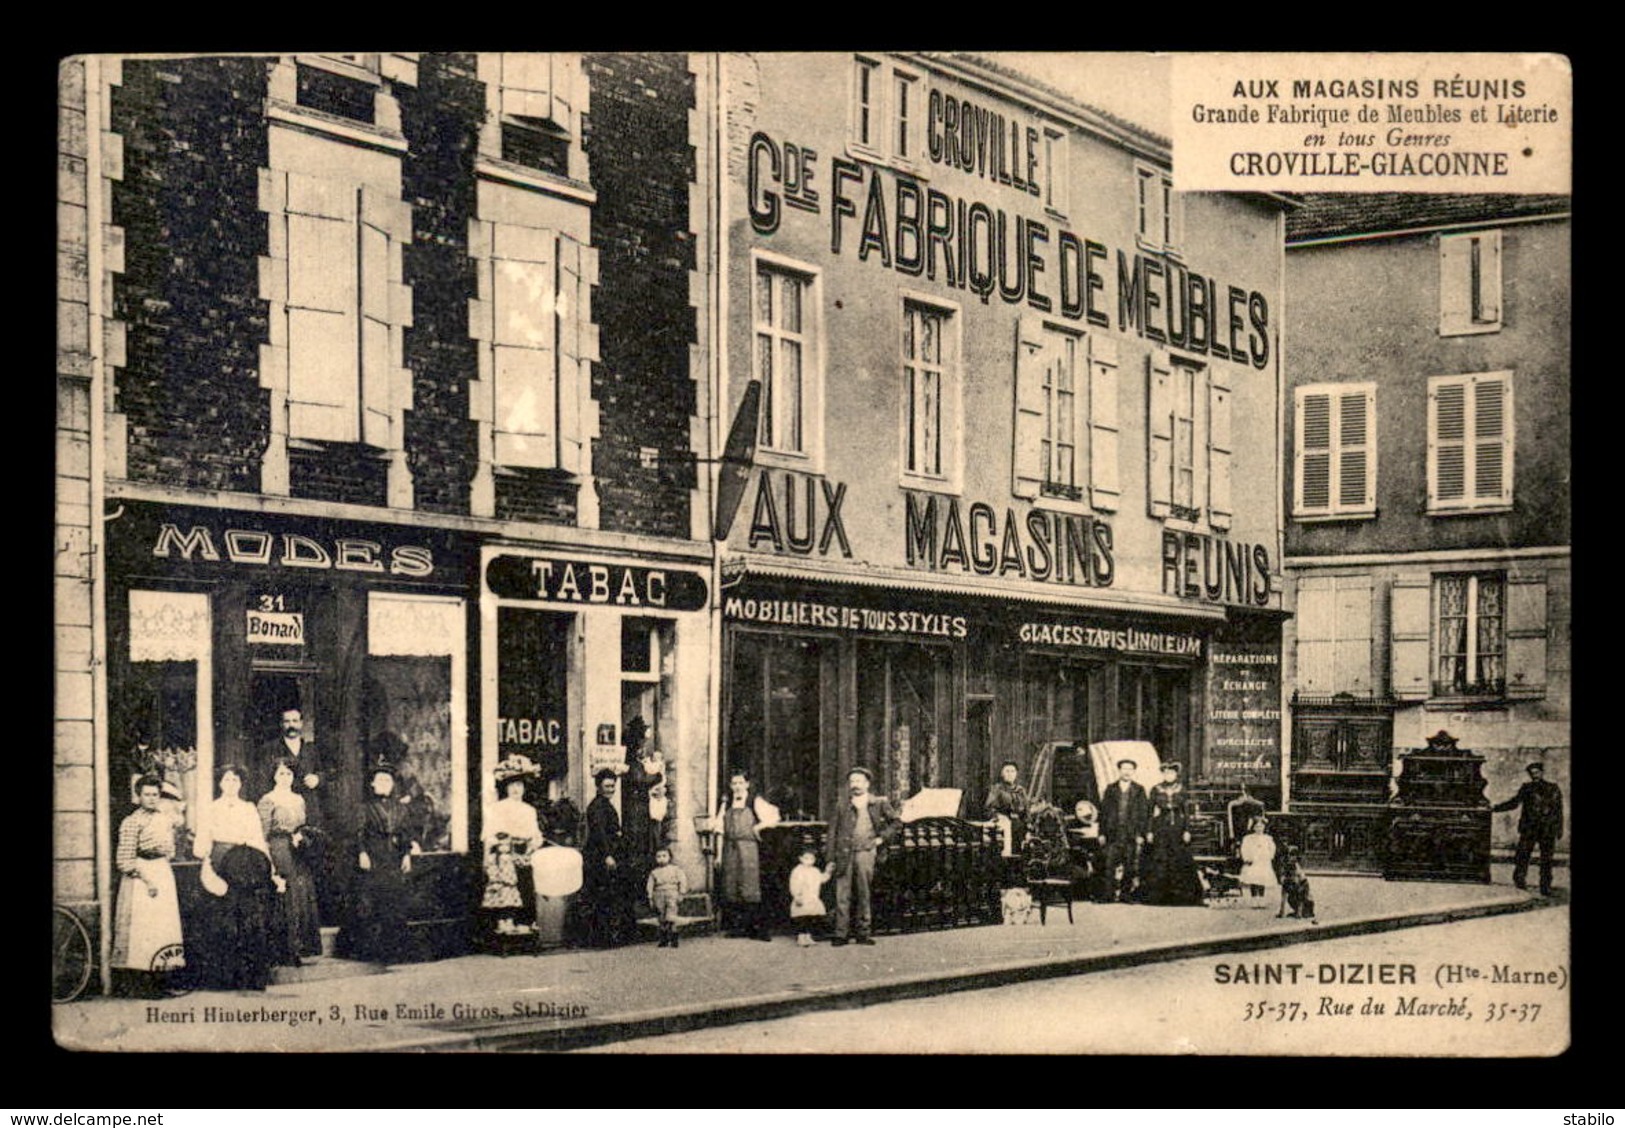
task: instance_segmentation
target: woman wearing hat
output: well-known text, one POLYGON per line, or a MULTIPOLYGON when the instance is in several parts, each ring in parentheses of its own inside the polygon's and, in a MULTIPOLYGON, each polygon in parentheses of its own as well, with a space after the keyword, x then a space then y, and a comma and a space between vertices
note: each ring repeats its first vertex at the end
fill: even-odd
POLYGON ((1189 847, 1189 801, 1180 779, 1181 765, 1176 762, 1166 762, 1161 765, 1162 779, 1150 792, 1152 808, 1146 838, 1142 900, 1154 904, 1195 906, 1204 904, 1201 880, 1189 847))
POLYGON ((396 962, 406 953, 407 891, 406 879, 412 868, 412 857, 421 852, 418 829, 411 808, 394 794, 397 781, 394 767, 381 763, 370 774, 371 794, 363 806, 359 820, 357 865, 360 870, 357 901, 358 941, 354 946, 358 954, 382 962, 396 962))
POLYGON ((198 946, 198 981, 201 986, 262 991, 268 983, 271 967, 281 953, 281 937, 273 932, 274 897, 286 890, 286 879, 275 871, 258 809, 241 796, 246 773, 230 763, 217 770, 218 797, 202 811, 195 849, 204 860, 200 880, 213 899, 205 920, 205 936, 198 946))
POLYGON ((119 888, 110 965, 116 969, 129 969, 141 982, 132 984, 132 992, 156 997, 160 992, 162 973, 184 966, 182 929, 176 887, 170 861, 175 852, 175 822, 160 808, 162 783, 156 775, 140 776, 135 786, 140 807, 124 819, 119 828, 115 865, 122 876, 119 888))
POLYGON ((522 885, 530 882, 531 852, 541 844, 542 836, 535 808, 525 801, 527 779, 537 774, 537 770, 527 757, 513 756, 498 764, 494 775, 500 799, 489 810, 484 830, 486 886, 481 906, 497 916, 496 931, 503 934, 515 933, 517 912, 523 909, 522 885))

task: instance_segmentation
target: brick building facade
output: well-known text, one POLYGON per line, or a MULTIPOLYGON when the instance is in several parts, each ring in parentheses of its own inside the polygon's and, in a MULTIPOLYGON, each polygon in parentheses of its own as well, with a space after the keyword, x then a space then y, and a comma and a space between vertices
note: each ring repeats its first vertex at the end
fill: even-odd
POLYGON ((425 852, 414 915, 424 952, 454 951, 466 934, 495 762, 519 752, 541 763, 548 795, 585 805, 593 767, 624 761, 624 726, 639 717, 667 765, 678 858, 699 873, 691 815, 709 804, 709 498, 697 469, 708 438, 707 384, 696 341, 693 77, 685 55, 381 54, 166 59, 90 57, 67 61, 60 74, 55 889, 105 946, 112 887, 110 836, 131 805, 130 767, 156 754, 184 787, 194 828, 219 765, 241 763, 256 777, 280 712, 296 707, 329 767, 327 810, 354 809, 368 764, 389 758, 425 814, 425 852))

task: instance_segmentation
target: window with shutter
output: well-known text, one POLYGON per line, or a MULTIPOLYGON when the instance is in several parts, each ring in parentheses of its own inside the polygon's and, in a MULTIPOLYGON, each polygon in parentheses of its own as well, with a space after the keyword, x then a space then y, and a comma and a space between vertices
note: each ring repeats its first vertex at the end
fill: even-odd
POLYGON ((1307 576, 1299 581, 1296 617, 1297 645, 1297 687, 1303 694, 1372 693, 1372 577, 1362 576, 1307 576))
POLYGON ((1016 326, 1014 415, 1012 445, 1012 492, 1016 497, 1037 498, 1045 480, 1044 443, 1048 427, 1046 414, 1045 377, 1048 363, 1047 338, 1042 321, 1035 316, 1024 314, 1018 317, 1016 326))
POLYGON ((1294 517, 1303 518, 1328 517, 1367 517, 1375 515, 1376 444, 1375 439, 1375 384, 1304 385, 1296 389, 1294 517))
POLYGON ((1148 512, 1153 518, 1165 518, 1170 515, 1172 496, 1174 386, 1172 362, 1165 351, 1155 349, 1147 358, 1148 390, 1148 441, 1147 460, 1148 512))
POLYGON ((1439 575, 1434 578, 1434 605, 1436 612, 1433 645, 1435 668, 1432 690, 1435 696, 1502 696, 1506 685, 1506 575, 1500 572, 1439 575))
POLYGON ((1439 291, 1440 295, 1440 334, 1448 336, 1493 332, 1499 330, 1502 320, 1502 233, 1496 230, 1440 236, 1440 255, 1439 291))
POLYGON ((287 172, 285 209, 289 435, 293 438, 340 443, 362 442, 381 449, 398 448, 393 422, 410 391, 410 381, 401 377, 397 328, 410 322, 410 301, 401 282, 399 242, 410 232, 409 206, 372 187, 287 172))
POLYGON ((1428 697, 1430 688, 1429 662, 1431 581, 1429 577, 1405 575, 1395 578, 1390 589, 1390 667, 1391 691, 1394 697, 1409 700, 1422 700, 1428 697))
POLYGON ((1428 429, 1429 511, 1438 514, 1510 507, 1513 500, 1513 428, 1511 371, 1431 378, 1429 382, 1428 429))
POLYGON ((1513 574, 1507 576, 1506 599, 1506 693, 1511 698, 1537 698, 1545 695, 1547 677, 1548 619, 1547 582, 1544 574, 1513 574))
POLYGON ((492 463, 500 466, 582 472, 584 446, 581 399, 589 385, 590 361, 595 358, 594 335, 588 319, 587 285, 596 252, 566 235, 547 229, 495 222, 481 225, 490 250, 480 260, 482 302, 475 313, 475 336, 485 342, 491 382, 492 463))

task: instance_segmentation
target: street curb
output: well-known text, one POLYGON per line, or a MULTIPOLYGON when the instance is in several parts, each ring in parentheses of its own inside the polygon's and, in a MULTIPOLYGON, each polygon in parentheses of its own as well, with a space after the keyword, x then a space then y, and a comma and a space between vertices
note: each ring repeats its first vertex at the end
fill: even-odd
POLYGON ((787 1017, 814 1011, 859 1008, 870 1005, 1235 952, 1241 952, 1532 911, 1556 906, 1564 902, 1531 897, 1524 900, 1447 908, 1319 925, 1299 923, 1274 931, 1148 946, 1122 951, 1023 960, 946 973, 911 974, 876 983, 838 984, 701 1005, 691 1004, 635 1012, 561 1026, 549 1020, 425 1027, 425 1035, 369 1048, 377 1053, 407 1050, 460 1051, 523 1050, 566 1051, 639 1038, 787 1017))

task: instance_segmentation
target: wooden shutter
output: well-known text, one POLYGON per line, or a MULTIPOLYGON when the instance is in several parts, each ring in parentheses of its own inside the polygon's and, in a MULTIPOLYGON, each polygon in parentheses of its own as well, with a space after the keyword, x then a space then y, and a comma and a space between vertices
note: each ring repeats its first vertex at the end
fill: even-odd
POLYGON ((1391 587, 1390 606, 1391 693, 1398 699, 1425 700, 1430 690, 1431 578, 1422 576, 1396 578, 1391 587))
POLYGON ((1481 327, 1500 324, 1501 318, 1502 290, 1502 246, 1501 231, 1495 230, 1482 232, 1476 237, 1479 241, 1479 303, 1478 322, 1481 327))
POLYGON ((583 446, 580 401, 590 383, 583 358, 582 324, 585 313, 585 290, 581 283, 581 245, 567 236, 560 236, 558 243, 558 294, 556 299, 558 343, 558 412, 559 466, 576 474, 583 470, 583 446))
POLYGON ((1298 393, 1298 406, 1295 434, 1296 466, 1296 511, 1310 514, 1329 512, 1331 497, 1332 427, 1331 395, 1324 392, 1307 392, 1301 389, 1298 393))
POLYGON ((1335 638, 1333 646, 1334 691, 1364 694, 1372 691, 1372 631, 1371 578, 1367 576, 1343 576, 1335 579, 1335 638))
POLYGON ((1510 504, 1512 499, 1512 408, 1510 379, 1501 374, 1475 376, 1472 381, 1472 479, 1469 485, 1472 500, 1479 503, 1510 504))
POLYGON ((1547 584, 1545 574, 1523 575, 1508 575, 1505 629, 1506 633, 1507 692, 1510 697, 1539 697, 1544 695, 1547 676, 1548 622, 1547 584))
POLYGON ((390 201, 385 194, 365 186, 360 194, 359 257, 360 304, 361 440, 374 447, 389 448, 392 416, 391 382, 395 366, 392 351, 392 315, 393 289, 398 268, 392 269, 395 250, 392 246, 391 231, 399 201, 390 201))
POLYGON ((1374 391, 1363 389, 1339 393, 1337 399, 1337 454, 1336 509, 1343 511, 1371 510, 1375 508, 1374 487, 1375 440, 1374 391))
POLYGON ((1468 386, 1465 379, 1432 382, 1428 399, 1428 498, 1430 508, 1460 506, 1467 501, 1467 443, 1466 426, 1468 386))
POLYGON ((1017 497, 1034 498, 1039 496, 1043 480, 1042 445, 1045 433, 1045 417, 1043 380, 1045 357, 1045 337, 1042 321, 1035 316, 1023 314, 1017 319, 1016 359, 1012 463, 1013 467, 1012 491, 1017 497))
POLYGON ((1121 495, 1119 464, 1118 388, 1117 383, 1118 345, 1116 340, 1101 334, 1091 334, 1088 339, 1090 380, 1089 389, 1090 421, 1090 441, 1089 445, 1091 500, 1092 507, 1099 511, 1112 512, 1118 508, 1121 495))
POLYGON ((1172 369, 1168 354, 1163 350, 1154 350, 1147 358, 1148 412, 1148 440, 1147 461, 1148 511, 1152 517, 1165 518, 1170 514, 1173 466, 1173 426, 1172 419, 1173 397, 1172 369))
POLYGON ((495 386, 494 463, 505 466, 548 468, 558 465, 557 434, 558 396, 557 392, 558 346, 556 302, 557 235, 549 230, 497 223, 492 239, 493 371, 495 386))
POLYGON ((287 176, 288 329, 289 335, 289 436, 333 442, 355 442, 359 436, 360 408, 360 343, 358 265, 357 191, 353 184, 289 172, 287 176))
POLYGON ((1313 694, 1336 693, 1334 652, 1335 642, 1335 581, 1329 577, 1308 576, 1298 581, 1295 625, 1297 644, 1296 684, 1301 692, 1313 694))
POLYGON ((1209 368, 1208 425, 1208 493, 1209 523, 1214 530, 1230 529, 1232 516, 1232 490, 1231 486, 1232 454, 1231 422, 1233 393, 1226 383, 1227 378, 1218 367, 1209 368))
POLYGON ((1440 239, 1439 297, 1440 301, 1440 334, 1459 334, 1471 327, 1471 247, 1467 236, 1445 236, 1440 239))

